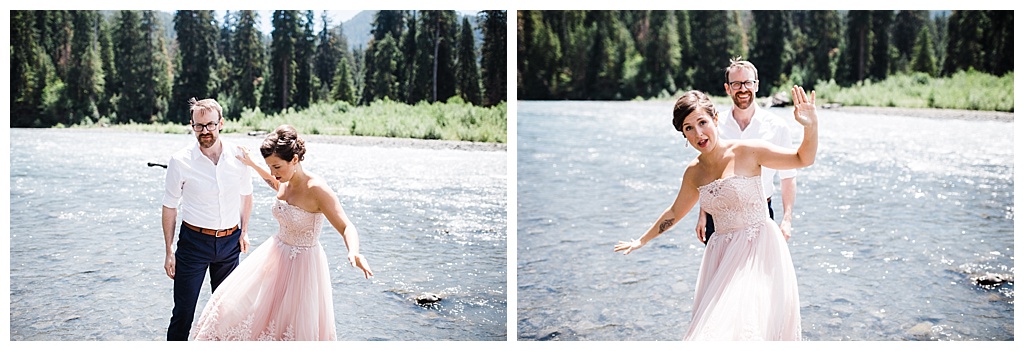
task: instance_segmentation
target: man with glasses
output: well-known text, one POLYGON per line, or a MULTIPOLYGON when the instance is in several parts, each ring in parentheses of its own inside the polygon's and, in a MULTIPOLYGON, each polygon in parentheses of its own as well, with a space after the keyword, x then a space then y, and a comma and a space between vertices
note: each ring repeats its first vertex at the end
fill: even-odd
POLYGON ((251 211, 253 190, 249 168, 235 157, 238 151, 236 146, 220 139, 219 134, 224 125, 221 106, 213 99, 197 100, 193 98, 189 100, 191 117, 190 122, 197 142, 175 153, 168 162, 162 211, 162 227, 165 240, 165 272, 174 282, 174 306, 167 334, 167 340, 187 340, 193 321, 198 298, 207 270, 211 278, 211 287, 214 291, 239 263, 239 253, 248 251, 247 228, 251 211), (171 250, 179 207, 182 219, 176 251, 171 250))
MULTIPOLYGON (((719 136, 723 139, 762 139, 784 148, 794 148, 792 135, 785 120, 758 106, 755 100, 759 85, 756 67, 750 62, 738 58, 730 60, 730 65, 725 69, 726 82, 724 86, 726 92, 730 97, 734 105, 719 116, 719 136)), ((762 167, 761 179, 765 198, 768 204, 769 214, 774 221, 774 212, 772 208, 772 196, 775 192, 774 179, 777 174, 780 178, 783 215, 779 226, 787 241, 791 235, 792 210, 796 194, 795 170, 778 170, 762 167)), ((705 244, 714 231, 714 223, 710 215, 701 210, 696 229, 698 237, 703 237, 705 244)))

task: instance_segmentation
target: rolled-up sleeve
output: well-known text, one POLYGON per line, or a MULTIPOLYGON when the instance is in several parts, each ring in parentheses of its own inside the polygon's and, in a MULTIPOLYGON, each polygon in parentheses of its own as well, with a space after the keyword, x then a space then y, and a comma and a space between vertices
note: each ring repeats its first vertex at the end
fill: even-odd
POLYGON ((168 162, 165 178, 165 190, 162 203, 164 207, 173 208, 178 208, 182 194, 184 182, 184 178, 182 175, 182 166, 176 158, 172 157, 168 162))
POLYGON ((253 192, 251 169, 247 166, 243 164, 243 168, 240 179, 241 184, 240 191, 240 195, 244 196, 247 195, 251 195, 253 192))

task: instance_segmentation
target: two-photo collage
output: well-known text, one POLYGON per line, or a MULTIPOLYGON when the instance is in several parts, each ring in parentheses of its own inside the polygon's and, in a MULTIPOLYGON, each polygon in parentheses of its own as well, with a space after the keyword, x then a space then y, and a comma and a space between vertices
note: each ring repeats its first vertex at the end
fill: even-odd
POLYGON ((441 9, 332 10, 330 4, 223 4, 212 8, 268 8, 264 10, 156 10, 106 3, 97 10, 68 5, 9 11, 9 137, 8 345, 20 350, 62 341, 399 341, 384 347, 438 349, 521 348, 531 341, 560 350, 576 341, 660 341, 623 347, 678 348, 677 341, 1014 341, 1014 10, 958 10, 957 3, 907 6, 925 10, 732 9, 669 4, 655 9, 525 10, 504 2, 494 10, 456 10, 492 5, 466 2, 441 9))

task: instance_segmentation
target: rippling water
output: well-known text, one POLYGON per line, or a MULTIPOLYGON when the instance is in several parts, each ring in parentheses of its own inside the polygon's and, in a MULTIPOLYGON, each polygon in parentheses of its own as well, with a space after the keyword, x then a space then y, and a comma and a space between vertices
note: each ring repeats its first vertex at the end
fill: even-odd
MULTIPOLYGON (((330 260, 339 340, 507 340, 507 258, 507 164, 505 152, 493 152, 364 147, 309 142, 304 169, 322 175, 337 192, 346 211, 361 233, 361 250, 374 268, 375 278, 367 280, 345 261, 346 250, 340 235, 326 222, 321 242, 330 260), (411 301, 419 293, 435 293, 445 298, 439 305, 422 307, 411 301)), ((164 340, 172 306, 172 282, 163 271, 164 247, 159 218, 165 169, 146 166, 147 162, 166 163, 171 154, 188 143, 193 136, 70 130, 17 130, 10 130, 10 334, 12 340, 164 340)), ((258 179, 254 179, 254 205, 249 236, 254 248, 276 232, 277 224, 270 212, 274 192, 258 179)), ((263 138, 227 135, 226 139, 256 149, 263 138)), ((208 278, 199 301, 199 313, 210 295, 208 278)))
MULTIPOLYGON (((819 152, 815 164, 799 171, 793 237, 789 243, 799 282, 803 333, 805 340, 1013 340, 1013 283, 988 290, 971 283, 971 273, 1014 273, 1013 123, 849 114, 825 110, 820 112, 819 152)), ((674 199, 685 165, 697 154, 671 126, 671 102, 519 102, 517 106, 517 330, 519 340, 681 340, 689 323, 696 279, 704 246, 695 238, 696 210, 640 251, 626 256, 611 252, 616 241, 639 237, 674 199)), ((778 116, 791 120, 791 109, 774 109, 778 116)), ((781 213, 781 201, 775 203, 775 213, 781 213)))

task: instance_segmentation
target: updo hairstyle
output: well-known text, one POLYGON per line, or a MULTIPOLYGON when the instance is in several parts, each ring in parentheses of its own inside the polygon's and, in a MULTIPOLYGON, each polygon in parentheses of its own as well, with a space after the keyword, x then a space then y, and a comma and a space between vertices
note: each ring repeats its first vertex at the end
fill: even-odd
POLYGON ((281 125, 273 132, 268 135, 263 142, 260 148, 261 153, 264 158, 275 155, 283 160, 290 162, 293 158, 297 156, 299 161, 303 161, 305 150, 304 142, 298 135, 295 129, 289 125, 281 125))

